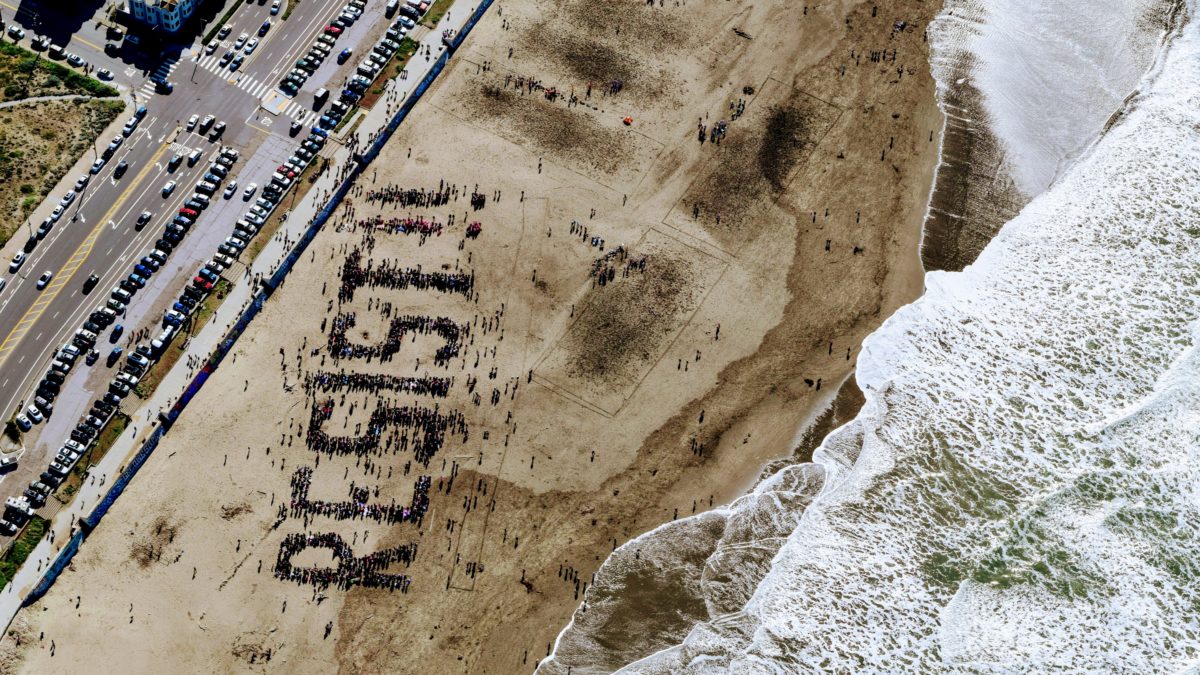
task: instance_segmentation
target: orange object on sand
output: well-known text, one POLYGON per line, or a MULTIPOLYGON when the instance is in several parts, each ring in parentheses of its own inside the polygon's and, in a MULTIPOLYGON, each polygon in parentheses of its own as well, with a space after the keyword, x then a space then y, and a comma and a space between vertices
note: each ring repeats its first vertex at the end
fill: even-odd
POLYGON ((626 117, 623 119, 623 123, 628 126, 632 124, 633 122, 633 118, 631 117, 626 117))

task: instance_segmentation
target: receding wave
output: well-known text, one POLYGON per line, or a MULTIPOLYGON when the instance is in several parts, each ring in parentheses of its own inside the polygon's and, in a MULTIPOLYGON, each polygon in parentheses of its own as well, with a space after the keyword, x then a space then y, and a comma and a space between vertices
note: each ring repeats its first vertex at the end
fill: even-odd
POLYGON ((543 668, 548 672, 666 672, 927 671, 972 672, 1048 671, 1162 672, 1193 667, 1200 656, 1200 308, 1200 29, 1187 22, 1117 122, 1008 224, 965 272, 929 274, 925 297, 902 309, 866 341, 857 380, 867 400, 857 419, 829 436, 808 463, 786 467, 727 508, 660 528, 622 547, 609 559, 543 668))

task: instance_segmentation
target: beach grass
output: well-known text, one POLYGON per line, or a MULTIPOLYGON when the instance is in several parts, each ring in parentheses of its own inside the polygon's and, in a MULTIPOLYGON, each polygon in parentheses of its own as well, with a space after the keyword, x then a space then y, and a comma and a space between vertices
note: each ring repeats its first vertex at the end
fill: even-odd
POLYGON ((18 535, 9 549, 0 559, 0 589, 8 584, 44 535, 49 525, 49 521, 39 516, 34 515, 18 535))

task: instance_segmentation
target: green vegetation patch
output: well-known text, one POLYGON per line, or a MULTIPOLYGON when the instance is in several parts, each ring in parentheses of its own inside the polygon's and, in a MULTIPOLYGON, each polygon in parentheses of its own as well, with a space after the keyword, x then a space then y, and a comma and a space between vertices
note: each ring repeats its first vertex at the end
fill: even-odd
MULTIPOLYGON (((96 139, 124 110, 125 104, 120 100, 75 99, 46 101, 16 105, 0 109, 0 247, 10 239, 82 154, 91 153, 96 139)), ((65 218, 55 228, 79 226, 65 218)), ((37 227, 38 223, 31 223, 25 228, 27 237, 37 227)))
POLYGON ((435 1, 423 18, 420 23, 431 28, 435 28, 437 24, 453 4, 454 0, 435 0, 435 1))
POLYGON ((102 98, 117 97, 119 92, 115 88, 14 44, 0 41, 0 82, 3 86, 0 90, 0 103, 36 97, 78 94, 102 98))
POLYGON ((49 521, 39 516, 35 515, 26 525, 18 535, 9 549, 0 559, 0 589, 8 584, 42 538, 48 528, 49 521))

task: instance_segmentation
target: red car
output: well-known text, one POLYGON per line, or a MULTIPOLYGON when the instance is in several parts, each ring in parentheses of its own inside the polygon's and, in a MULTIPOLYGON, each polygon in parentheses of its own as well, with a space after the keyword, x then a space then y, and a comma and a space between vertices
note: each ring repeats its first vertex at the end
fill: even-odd
POLYGON ((325 27, 324 32, 325 33, 336 37, 341 34, 342 30, 335 26, 330 25, 325 27))
POLYGON ((193 285, 202 290, 207 292, 212 290, 213 284, 208 281, 201 276, 197 275, 193 280, 193 285))
POLYGON ((198 217, 198 213, 194 210, 189 208, 184 207, 179 210, 180 214, 193 218, 193 219, 198 217))

